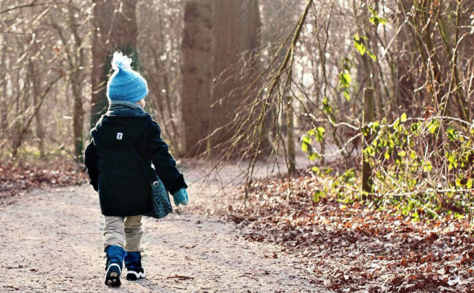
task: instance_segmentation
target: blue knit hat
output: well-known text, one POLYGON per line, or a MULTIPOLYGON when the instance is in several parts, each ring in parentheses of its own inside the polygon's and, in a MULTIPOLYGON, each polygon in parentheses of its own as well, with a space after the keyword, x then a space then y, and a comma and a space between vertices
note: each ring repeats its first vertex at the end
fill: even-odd
POLYGON ((148 95, 147 81, 137 72, 132 70, 131 66, 132 60, 128 57, 119 52, 115 52, 113 55, 112 66, 115 72, 113 74, 110 78, 107 85, 107 96, 110 101, 126 101, 134 103, 139 101, 148 95))

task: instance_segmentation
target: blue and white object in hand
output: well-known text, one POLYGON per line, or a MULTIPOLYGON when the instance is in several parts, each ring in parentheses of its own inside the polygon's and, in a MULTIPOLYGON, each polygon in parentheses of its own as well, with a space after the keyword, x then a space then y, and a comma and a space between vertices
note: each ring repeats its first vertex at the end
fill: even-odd
POLYGON ((185 188, 181 188, 181 189, 173 193, 173 197, 175 205, 177 206, 182 205, 186 206, 189 202, 189 198, 187 192, 185 188))

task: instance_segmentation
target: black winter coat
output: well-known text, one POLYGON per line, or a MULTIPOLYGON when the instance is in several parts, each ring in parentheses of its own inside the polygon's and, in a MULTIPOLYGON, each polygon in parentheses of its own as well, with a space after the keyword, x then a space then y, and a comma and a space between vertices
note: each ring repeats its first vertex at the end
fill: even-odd
POLYGON ((151 188, 138 159, 134 152, 134 148, 145 162, 153 163, 157 174, 164 184, 168 191, 172 193, 187 186, 181 173, 177 170, 175 161, 168 151, 168 145, 160 138, 161 130, 158 124, 153 120, 149 114, 135 110, 109 112, 100 119, 95 128, 91 130, 92 139, 85 152, 85 163, 91 183, 99 195, 102 214, 108 216, 117 216, 121 217, 144 214, 152 210, 151 193, 151 188))

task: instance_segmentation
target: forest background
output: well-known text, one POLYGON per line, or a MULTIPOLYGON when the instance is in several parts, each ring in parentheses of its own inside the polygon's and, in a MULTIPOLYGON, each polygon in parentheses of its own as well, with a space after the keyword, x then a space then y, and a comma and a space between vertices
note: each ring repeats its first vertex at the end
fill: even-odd
POLYGON ((293 235, 299 224, 291 221, 301 217, 306 225, 319 206, 333 204, 342 212, 352 209, 388 212, 387 216, 446 227, 454 223, 469 230, 472 226, 473 162, 474 2, 467 0, 322 0, 146 0, 108 1, 96 0, 32 1, 2 0, 0 6, 0 154, 2 181, 0 192, 12 195, 17 189, 44 184, 68 185, 82 182, 80 169, 84 147, 90 138, 89 131, 106 109, 105 82, 111 73, 110 62, 112 52, 119 50, 132 57, 135 66, 148 81, 147 109, 161 125, 164 137, 176 157, 212 161, 217 171, 229 163, 243 165, 242 199, 247 205, 233 216, 238 223, 266 214, 290 219, 292 236, 283 242, 298 246, 308 242, 305 232, 293 235), (280 175, 257 180, 253 174, 262 161, 271 170, 278 170, 280 175), (297 164, 303 155, 310 160, 310 164, 297 164), (299 199, 308 203, 303 207, 298 204, 299 199))

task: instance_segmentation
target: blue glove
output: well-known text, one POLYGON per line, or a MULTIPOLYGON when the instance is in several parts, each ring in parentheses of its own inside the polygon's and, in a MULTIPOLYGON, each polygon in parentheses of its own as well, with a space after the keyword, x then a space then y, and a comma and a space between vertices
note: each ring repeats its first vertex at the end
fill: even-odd
POLYGON ((180 204, 185 206, 188 205, 189 201, 189 198, 187 192, 185 188, 181 188, 181 189, 173 193, 173 197, 175 205, 177 206, 181 205, 180 204))

